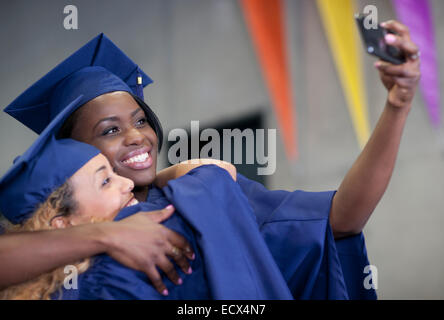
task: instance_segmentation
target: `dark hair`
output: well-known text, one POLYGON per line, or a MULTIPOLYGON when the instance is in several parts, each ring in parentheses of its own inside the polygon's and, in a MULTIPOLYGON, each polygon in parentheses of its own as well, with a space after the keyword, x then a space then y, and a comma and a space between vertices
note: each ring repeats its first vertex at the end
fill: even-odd
MULTIPOLYGON (((129 93, 138 104, 145 114, 147 118, 148 123, 155 132, 158 139, 158 151, 160 152, 162 147, 163 139, 163 129, 159 120, 155 113, 152 110, 144 101, 137 96, 131 93, 129 93)), ((71 138, 74 125, 77 121, 79 115, 79 111, 83 105, 73 112, 64 123, 59 132, 57 136, 58 140, 59 139, 71 138)))
POLYGON ((65 121, 62 126, 57 135, 57 139, 64 139, 71 138, 74 125, 77 121, 79 115, 79 111, 83 105, 82 106, 76 109, 65 121))
POLYGON ((163 129, 159 120, 157 116, 147 104, 142 99, 135 95, 131 93, 130 94, 135 100, 139 105, 144 112, 147 117, 148 122, 151 127, 152 127, 156 134, 158 139, 158 150, 160 153, 162 145, 163 141, 163 129))

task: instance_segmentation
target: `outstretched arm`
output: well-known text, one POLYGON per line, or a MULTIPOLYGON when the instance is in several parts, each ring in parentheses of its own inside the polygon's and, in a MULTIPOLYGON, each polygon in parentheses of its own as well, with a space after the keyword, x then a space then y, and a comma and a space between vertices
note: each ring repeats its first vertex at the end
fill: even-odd
POLYGON ((407 27, 397 21, 389 21, 381 25, 395 31, 399 34, 386 36, 386 42, 401 49, 407 58, 406 63, 397 66, 383 61, 376 62, 375 67, 379 70, 381 79, 388 92, 388 98, 383 112, 367 144, 345 177, 333 199, 330 215, 330 221, 335 238, 360 233, 387 188, 393 171, 403 131, 412 102, 413 97, 420 77, 418 53, 418 48, 411 40, 407 27))
POLYGON ((213 164, 218 166, 228 171, 232 178, 236 181, 236 174, 237 174, 235 166, 230 163, 221 160, 207 159, 191 159, 166 168, 158 172, 156 176, 155 183, 157 187, 162 188, 168 184, 166 183, 170 180, 175 179, 184 175, 194 168, 204 165, 213 164))
POLYGON ((174 211, 174 207, 168 207, 162 210, 150 212, 141 212, 117 222, 107 222, 88 224, 62 229, 44 231, 13 233, 0 235, 0 289, 29 280, 54 269, 97 254, 106 253, 128 267, 145 272, 159 292, 165 294, 166 288, 162 281, 156 266, 160 268, 174 283, 179 284, 179 277, 167 256, 173 259, 185 273, 189 273, 190 267, 186 258, 193 259, 193 253, 187 241, 181 236, 158 223, 171 216, 174 211), (174 253, 173 247, 179 248, 180 254, 174 253))

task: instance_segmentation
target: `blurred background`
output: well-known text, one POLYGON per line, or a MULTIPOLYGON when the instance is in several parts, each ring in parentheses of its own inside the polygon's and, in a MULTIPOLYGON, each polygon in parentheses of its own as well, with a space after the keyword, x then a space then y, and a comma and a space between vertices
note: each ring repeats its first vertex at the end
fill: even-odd
MULTIPOLYGON (((163 125, 166 138, 170 129, 181 128, 189 130, 191 120, 200 120, 200 128, 277 128, 276 172, 268 176, 255 176, 255 165, 238 167, 241 171, 272 189, 320 191, 336 189, 360 152, 364 133, 373 129, 384 107, 386 92, 373 65, 376 59, 366 55, 358 37, 358 67, 354 68, 357 81, 362 81, 362 106, 352 106, 348 101, 337 59, 331 46, 332 35, 326 23, 326 11, 321 15, 322 1, 304 0, 281 0, 278 8, 274 5, 263 10, 262 20, 254 20, 247 10, 252 1, 223 0, 65 1, 1 1, 0 16, 0 106, 5 107, 22 92, 61 61, 102 31, 144 70, 155 82, 144 89, 145 99, 158 115, 163 125), (287 85, 286 103, 279 104, 270 77, 269 58, 278 57, 281 87, 287 85), (64 29, 64 7, 70 3, 78 9, 78 30, 64 29), (364 111, 361 125, 352 118, 353 107, 364 111), (271 53, 263 55, 264 42, 271 53), (269 21, 258 28, 257 22, 269 21)), ((394 173, 388 189, 364 230, 370 262, 378 269, 378 295, 380 299, 444 299, 444 209, 444 141, 439 122, 431 118, 424 95, 418 90, 404 133, 394 173)), ((0 174, 4 174, 16 156, 24 152, 37 136, 6 113, 0 112, 0 174)), ((436 75, 444 74, 444 5, 441 0, 430 0, 430 22, 435 33, 436 75)), ((335 3, 350 3, 359 12, 368 4, 377 6, 379 21, 396 18, 395 4, 388 0, 359 1, 329 0, 335 3)), ((159 168, 167 166, 168 140, 158 163, 159 168)), ((435 81, 437 92, 443 92, 443 82, 435 81)), ((339 39, 350 30, 338 28, 339 39)))

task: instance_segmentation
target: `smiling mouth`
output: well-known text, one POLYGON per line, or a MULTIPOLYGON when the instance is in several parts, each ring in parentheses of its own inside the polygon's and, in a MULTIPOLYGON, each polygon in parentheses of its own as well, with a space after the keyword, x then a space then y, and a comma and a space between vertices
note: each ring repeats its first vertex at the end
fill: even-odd
POLYGON ((132 197, 124 207, 127 207, 135 205, 139 203, 138 200, 134 197, 132 197))
POLYGON ((130 157, 128 157, 121 161, 123 165, 132 169, 141 170, 149 168, 152 165, 153 161, 150 151, 146 151, 144 152, 135 154, 130 157))
POLYGON ((147 152, 140 154, 132 157, 121 162, 125 163, 123 164, 141 163, 145 162, 149 157, 150 159, 150 154, 147 152))

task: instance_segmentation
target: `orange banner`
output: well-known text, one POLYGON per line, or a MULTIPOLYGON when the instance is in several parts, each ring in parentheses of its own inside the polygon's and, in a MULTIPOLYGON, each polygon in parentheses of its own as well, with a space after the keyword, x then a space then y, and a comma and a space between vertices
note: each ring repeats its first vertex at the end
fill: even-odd
POLYGON ((293 107, 289 67, 287 59, 287 48, 285 34, 285 22, 283 6, 283 1, 279 0, 240 0, 244 15, 259 61, 272 104, 277 116, 278 122, 283 139, 286 152, 288 159, 295 160, 298 156, 297 135, 296 118, 293 112, 293 107))

